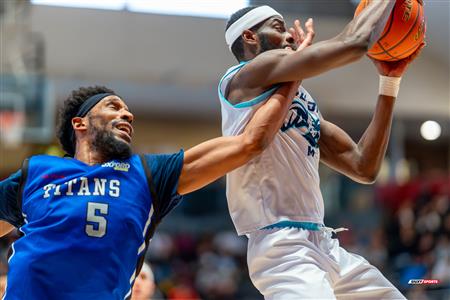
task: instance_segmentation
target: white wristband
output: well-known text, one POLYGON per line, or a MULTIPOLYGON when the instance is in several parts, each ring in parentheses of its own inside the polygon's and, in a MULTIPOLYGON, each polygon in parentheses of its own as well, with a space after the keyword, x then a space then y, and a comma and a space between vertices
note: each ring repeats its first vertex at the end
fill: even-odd
POLYGON ((396 98, 398 94, 401 80, 401 77, 392 77, 380 75, 379 88, 379 93, 380 95, 384 95, 394 97, 396 98))

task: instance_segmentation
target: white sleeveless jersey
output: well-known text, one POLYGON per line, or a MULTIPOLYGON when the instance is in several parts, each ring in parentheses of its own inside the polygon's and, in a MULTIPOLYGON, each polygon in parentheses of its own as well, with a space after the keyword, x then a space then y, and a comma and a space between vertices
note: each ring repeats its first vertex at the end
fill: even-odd
MULTIPOLYGON (((320 187, 318 168, 320 156, 318 145, 320 133, 320 114, 316 103, 304 88, 300 87, 297 95, 293 100, 283 125, 272 142, 263 153, 241 167, 227 174, 227 186, 226 190, 229 210, 234 224, 239 235, 246 234, 272 224, 282 221, 298 221, 323 223, 324 207, 320 187)), ((274 92, 275 87, 252 100, 233 105, 224 97, 227 86, 234 75, 245 63, 230 68, 219 83, 219 93, 222 115, 222 131, 224 136, 231 136, 241 134, 255 112, 268 98, 274 92)))

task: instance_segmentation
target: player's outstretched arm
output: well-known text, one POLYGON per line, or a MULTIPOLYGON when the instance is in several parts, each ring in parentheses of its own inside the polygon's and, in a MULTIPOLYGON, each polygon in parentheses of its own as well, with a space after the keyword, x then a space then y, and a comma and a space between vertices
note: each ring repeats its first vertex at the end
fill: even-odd
POLYGON ((262 152, 270 143, 279 129, 285 116, 292 99, 297 91, 299 82, 294 83, 286 83, 275 92, 255 113, 249 122, 242 134, 235 136, 221 137, 206 141, 186 151, 184 157, 184 163, 179 180, 178 191, 179 194, 185 194, 196 190, 210 183, 231 171, 241 166, 262 152))
MULTIPOLYGON (((242 69, 237 75, 236 79, 240 86, 249 88, 264 87, 268 87, 280 82, 288 82, 301 80, 318 75, 327 71, 352 62, 361 58, 373 44, 378 40, 395 3, 395 0, 388 0, 386 1, 374 1, 347 25, 341 33, 332 39, 316 43, 306 48, 300 52, 294 52, 284 49, 274 50, 265 52, 259 55, 242 69)), ((306 24, 307 31, 310 27, 306 24)))
MULTIPOLYGON (((373 117, 368 127, 357 144, 341 129, 335 125, 325 120, 321 120, 321 136, 319 141, 319 145, 321 154, 321 161, 336 170, 361 183, 373 183, 377 176, 382 162, 384 158, 389 139, 392 121, 393 110, 396 97, 387 95, 379 94, 378 100, 373 117)), ((373 60, 377 68, 380 75, 390 78, 400 78, 408 66, 418 55, 423 45, 414 54, 407 58, 396 62, 385 62, 373 60)))

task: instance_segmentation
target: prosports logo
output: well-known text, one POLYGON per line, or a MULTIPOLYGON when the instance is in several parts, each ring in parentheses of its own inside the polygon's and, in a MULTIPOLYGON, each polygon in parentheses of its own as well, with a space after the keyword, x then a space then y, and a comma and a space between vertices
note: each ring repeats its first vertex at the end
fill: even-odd
POLYGON ((439 284, 440 282, 440 280, 436 279, 410 279, 407 284, 414 285, 431 284, 439 284))
POLYGON ((105 163, 100 166, 103 167, 113 168, 114 170, 128 172, 129 168, 130 168, 130 164, 129 163, 119 162, 112 161, 105 163))

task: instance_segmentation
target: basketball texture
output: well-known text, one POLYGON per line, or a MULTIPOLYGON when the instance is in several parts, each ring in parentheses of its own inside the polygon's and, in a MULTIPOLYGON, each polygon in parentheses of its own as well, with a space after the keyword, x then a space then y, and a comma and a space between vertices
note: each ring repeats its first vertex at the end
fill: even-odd
MULTIPOLYGON (((368 52, 369 56, 375 59, 385 61, 396 61, 407 57, 413 53, 419 46, 423 42, 426 29, 426 25, 423 7, 417 0, 397 0, 393 10, 389 18, 382 34, 380 38, 368 52)), ((362 10, 370 4, 373 0, 362 0, 356 9, 355 16, 362 12, 362 10)))

